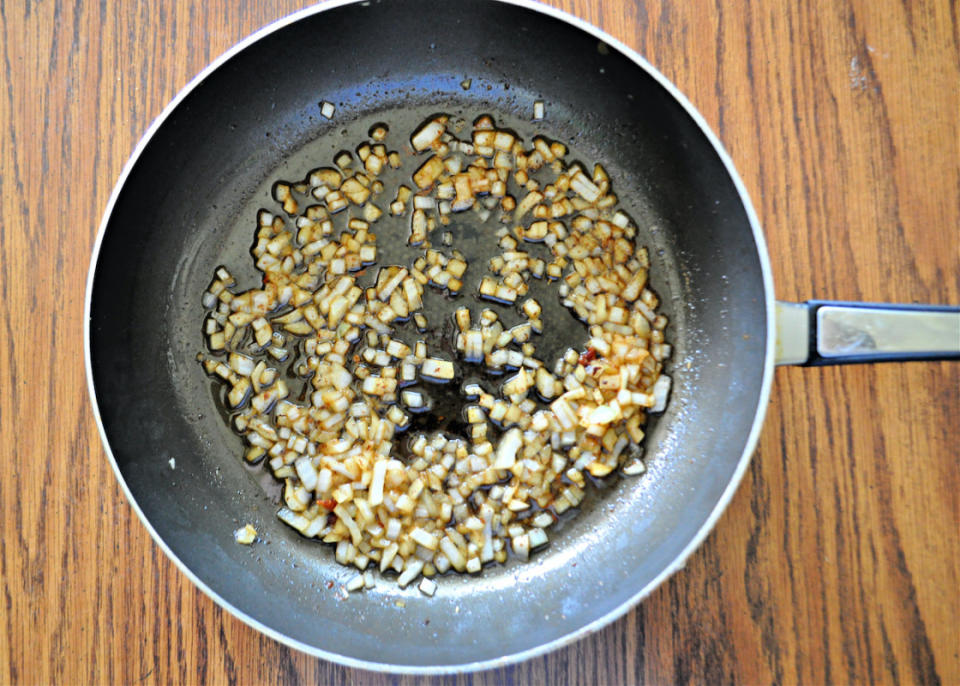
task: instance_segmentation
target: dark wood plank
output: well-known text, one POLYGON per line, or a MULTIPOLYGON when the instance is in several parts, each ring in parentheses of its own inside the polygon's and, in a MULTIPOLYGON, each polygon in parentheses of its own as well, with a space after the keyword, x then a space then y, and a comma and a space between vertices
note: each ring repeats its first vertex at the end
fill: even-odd
MULTIPOLYGON (((218 683, 295 682, 402 684, 428 682, 350 670, 291 651, 249 629, 210 603, 160 554, 127 506, 99 445, 85 391, 81 335, 84 280, 96 228, 115 179, 143 131, 174 94, 211 59, 253 30, 306 4, 290 0, 88 3, 0 2, 0 289, 4 341, 0 360, 0 453, 10 465, 0 483, 3 536, 0 540, 0 682, 218 683)), ((852 368, 780 370, 759 449, 741 488, 715 532, 678 575, 614 625, 564 650, 503 670, 432 680, 445 683, 852 682, 959 683, 960 530, 960 364, 912 364, 852 368)), ((957 4, 946 0, 905 3, 853 0, 696 3, 550 0, 636 48, 685 91, 726 145, 745 180, 767 234, 779 297, 960 303, 960 32, 957 4)))

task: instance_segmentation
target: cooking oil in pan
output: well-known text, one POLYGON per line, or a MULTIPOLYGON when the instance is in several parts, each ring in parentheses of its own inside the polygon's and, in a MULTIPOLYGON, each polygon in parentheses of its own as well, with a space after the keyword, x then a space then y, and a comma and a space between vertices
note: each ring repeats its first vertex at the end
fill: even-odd
MULTIPOLYGON (((544 334, 533 337, 537 357, 550 369, 568 348, 582 350, 587 338, 587 328, 561 303, 556 284, 544 279, 528 279, 529 293, 514 305, 480 298, 477 294, 480 281, 487 273, 490 259, 501 252, 495 233, 500 225, 493 217, 483 223, 472 211, 453 215, 451 224, 437 226, 429 237, 427 245, 409 246, 407 242, 410 226, 409 209, 399 216, 386 212, 370 229, 377 234, 377 266, 368 266, 357 275, 358 285, 365 288, 374 285, 378 267, 390 265, 410 266, 430 244, 445 252, 458 250, 468 263, 460 295, 452 296, 441 289, 425 286, 423 298, 427 327, 418 330, 412 319, 394 324, 391 336, 411 346, 421 340, 427 343, 429 356, 454 361, 455 377, 442 384, 422 379, 402 388, 420 393, 426 402, 420 409, 405 409, 410 420, 394 437, 393 456, 405 461, 410 458, 410 443, 419 434, 433 435, 439 432, 449 439, 470 440, 464 412, 470 401, 464 387, 478 383, 487 392, 498 396, 505 374, 491 371, 484 365, 465 362, 454 344, 458 331, 452 312, 459 307, 468 307, 475 322, 485 308, 496 312, 505 329, 525 321, 518 307, 524 298, 534 298, 541 305, 544 334), (453 241, 441 240, 441 234, 449 234, 453 241)), ((287 381, 291 391, 290 400, 305 402, 311 389, 309 377, 297 372, 303 356, 302 343, 291 336, 286 347, 291 353, 285 360, 275 361, 274 365, 287 381)), ((410 174, 423 160, 406 155, 400 170, 386 168, 378 178, 388 190, 410 182, 410 174)), ((310 157, 308 147, 294 156, 301 161, 300 179, 306 170, 326 165, 330 156, 310 157)), ((226 420, 232 415, 227 408, 225 387, 215 384, 212 389, 218 410, 226 420)), ((534 256, 550 259, 550 250, 543 243, 524 243, 522 249, 534 256)), ((488 437, 494 444, 505 427, 490 420, 488 437)), ((293 190, 299 206, 305 208, 316 202, 312 197, 293 190)), ((589 489, 580 509, 589 509, 596 498, 596 489, 589 489)), ((596 487, 606 490, 614 482, 610 479, 594 479, 588 476, 596 487)), ((518 121, 519 136, 529 141, 534 133, 522 131, 524 124, 518 121)), ((343 131, 346 136, 364 124, 356 121, 343 131)), ((567 159, 590 159, 571 149, 567 159)), ((529 395, 541 408, 547 404, 533 392, 529 395)), ((254 353, 256 348, 250 336, 243 342, 254 353)), ((568 520, 578 508, 572 508, 561 520, 568 520)), ((522 518, 535 515, 541 508, 535 507, 522 518)), ((364 346, 362 338, 352 349, 352 353, 364 346)), ((284 166, 293 170, 296 166, 291 160, 284 166)), ((378 125, 375 121, 367 129, 371 131, 378 125)), ((280 489, 271 489, 279 499, 280 489)), ((516 194, 519 190, 513 186, 509 192, 516 194)), ((387 203, 389 190, 382 196, 387 203)))

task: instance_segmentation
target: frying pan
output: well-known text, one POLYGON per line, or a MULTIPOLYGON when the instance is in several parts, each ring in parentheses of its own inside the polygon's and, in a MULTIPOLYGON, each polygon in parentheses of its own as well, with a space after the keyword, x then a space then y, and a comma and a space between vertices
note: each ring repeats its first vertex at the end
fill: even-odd
MULTIPOLYGON (((876 359, 959 358, 959 308, 903 308, 826 303, 776 304, 763 236, 745 190, 724 150, 689 102, 644 60, 612 38, 568 15, 529 2, 393 0, 386 2, 335 2, 301 12, 264 29, 220 58, 180 93, 142 139, 113 191, 94 251, 87 288, 86 361, 91 395, 104 444, 129 500, 157 543, 192 581, 238 618, 292 647, 352 666, 395 671, 446 672, 489 667, 522 660, 575 640, 617 618, 678 569, 711 529, 740 481, 759 434, 776 362, 819 364, 876 359), (671 323, 673 392, 667 411, 651 424, 646 441, 648 474, 637 480, 613 480, 552 538, 551 546, 527 563, 488 567, 477 577, 445 575, 433 599, 383 580, 374 589, 345 598, 337 590, 354 572, 335 564, 330 547, 302 537, 276 519, 277 489, 267 472, 242 465, 240 439, 225 423, 217 387, 194 360, 202 346, 200 297, 217 265, 230 265, 242 286, 257 282, 249 252, 257 207, 271 207, 270 183, 279 178, 295 180, 363 137, 372 123, 386 120, 394 133, 408 131, 428 114, 441 111, 467 117, 486 112, 530 140, 533 101, 545 101, 548 119, 538 127, 568 145, 577 158, 605 163, 621 201, 640 227, 637 241, 650 248, 652 284, 671 323), (253 547, 236 545, 232 532, 249 521, 261 534, 253 547), (336 105, 332 120, 320 116, 320 100, 336 105)), ((560 349, 583 340, 557 331, 544 337, 560 349)))

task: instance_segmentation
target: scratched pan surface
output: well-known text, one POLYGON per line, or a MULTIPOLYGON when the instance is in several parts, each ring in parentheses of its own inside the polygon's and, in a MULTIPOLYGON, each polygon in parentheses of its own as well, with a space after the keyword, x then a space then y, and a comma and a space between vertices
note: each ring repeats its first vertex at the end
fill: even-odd
MULTIPOLYGON (((491 1, 447 3, 413 0, 329 6, 264 32, 206 73, 152 129, 120 182, 104 221, 88 290, 88 369, 105 443, 133 504, 161 546, 202 588, 246 622, 296 647, 347 664, 375 669, 441 671, 492 665, 528 657, 574 639, 622 614, 680 565, 717 519, 742 474, 763 413, 771 365, 767 349, 769 288, 764 250, 745 199, 712 138, 660 77, 593 29, 551 11, 491 1), (548 117, 537 128, 570 146, 574 159, 605 162, 624 207, 639 223, 638 242, 650 248, 652 282, 671 321, 667 334, 676 351, 668 369, 676 383, 668 410, 652 424, 646 442, 648 474, 635 480, 614 479, 553 534, 551 544, 528 563, 489 567, 476 577, 444 576, 433 599, 411 587, 401 592, 390 579, 344 600, 336 589, 355 573, 334 563, 332 548, 300 536, 277 520, 278 491, 265 471, 241 464, 242 441, 224 424, 219 390, 194 360, 202 348, 200 296, 217 265, 229 265, 245 288, 258 282, 250 254, 256 209, 270 206, 269 185, 278 178, 294 180, 364 138, 372 122, 390 123, 390 148, 401 148, 410 129, 428 114, 443 111, 469 119, 486 112, 530 140, 532 102, 544 100, 548 117), (235 544, 232 531, 250 521, 261 535, 252 548, 235 544), (337 105, 332 121, 320 116, 321 99, 337 105)), ((554 304, 537 351, 547 357, 584 341, 584 330, 554 304)), ((452 226, 459 247, 471 258, 469 293, 491 248, 478 225, 459 219, 452 226)), ((400 246, 406 225, 385 218, 377 227, 381 245, 397 260, 410 259, 400 246)))

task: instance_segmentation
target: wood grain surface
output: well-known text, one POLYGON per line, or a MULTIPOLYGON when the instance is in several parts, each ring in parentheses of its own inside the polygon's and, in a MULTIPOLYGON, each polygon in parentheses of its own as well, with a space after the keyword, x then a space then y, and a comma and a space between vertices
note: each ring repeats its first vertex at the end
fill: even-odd
MULTIPOLYGON (((4 0, 0 2, 0 273, 3 343, 0 347, 0 507, 3 529, 0 545, 0 682, 5 683, 544 683, 960 683, 960 363, 927 363, 778 371, 766 425, 747 477, 715 531, 683 570, 618 622, 568 648, 506 669, 432 680, 355 671, 306 656, 263 637, 214 605, 162 555, 123 498, 99 441, 86 390, 81 349, 84 284, 93 241, 112 186, 142 133, 179 89, 216 56, 252 31, 304 5, 296 0, 76 2, 4 0)), ((672 2, 668 0, 551 0, 635 48, 684 91, 725 143, 751 194, 768 238, 779 298, 960 303, 960 21, 955 0, 869 0, 672 2)))

